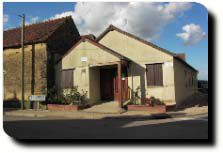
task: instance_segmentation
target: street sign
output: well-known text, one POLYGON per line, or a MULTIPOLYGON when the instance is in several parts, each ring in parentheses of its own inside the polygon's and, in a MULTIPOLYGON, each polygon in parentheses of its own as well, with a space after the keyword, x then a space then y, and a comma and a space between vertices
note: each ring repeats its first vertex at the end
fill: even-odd
POLYGON ((46 100, 46 96, 44 95, 32 95, 29 97, 30 101, 45 101, 46 100))

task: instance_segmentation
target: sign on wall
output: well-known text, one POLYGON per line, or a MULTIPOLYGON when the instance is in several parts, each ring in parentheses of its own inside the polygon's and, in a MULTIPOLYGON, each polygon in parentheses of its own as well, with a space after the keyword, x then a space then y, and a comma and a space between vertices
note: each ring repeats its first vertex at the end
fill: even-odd
POLYGON ((165 61, 164 66, 169 67, 173 67, 173 62, 166 62, 165 61))
POLYGON ((84 62, 85 62, 89 59, 86 57, 81 57, 81 61, 84 62))
POLYGON ((30 101, 45 101, 46 100, 46 96, 44 95, 32 95, 29 97, 30 101))

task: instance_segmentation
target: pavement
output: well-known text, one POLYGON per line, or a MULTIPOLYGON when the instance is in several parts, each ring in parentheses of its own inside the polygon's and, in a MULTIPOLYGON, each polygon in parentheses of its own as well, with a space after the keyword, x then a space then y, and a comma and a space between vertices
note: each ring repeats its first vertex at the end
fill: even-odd
MULTIPOLYGON (((107 117, 129 116, 133 117, 134 116, 150 116, 155 114, 151 114, 147 111, 120 111, 117 106, 113 103, 109 103, 104 105, 103 106, 103 110, 101 105, 95 106, 91 108, 78 111, 59 111, 39 110, 34 110, 30 109, 26 110, 4 110, 4 116, 21 117, 45 118, 49 117, 50 118, 58 118, 79 119, 101 119, 107 117), (104 108, 107 107, 107 109, 104 108)), ((181 117, 186 116, 203 115, 208 114, 208 106, 205 106, 201 107, 193 107, 185 110, 168 112, 165 114, 156 114, 159 116, 164 117, 162 116, 181 117)))

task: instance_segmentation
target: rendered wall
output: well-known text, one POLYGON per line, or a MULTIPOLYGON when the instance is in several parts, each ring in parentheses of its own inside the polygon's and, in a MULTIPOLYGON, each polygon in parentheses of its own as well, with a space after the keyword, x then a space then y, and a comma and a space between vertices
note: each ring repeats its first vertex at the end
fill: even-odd
POLYGON ((94 68, 90 68, 90 74, 89 72, 90 80, 90 93, 91 101, 92 103, 96 103, 100 102, 101 98, 100 93, 100 68, 98 67, 92 67, 94 68))
POLYGON ((197 92, 197 72, 194 71, 187 67, 179 61, 175 59, 174 62, 174 69, 175 81, 176 97, 177 105, 178 105, 189 96, 197 92), (193 84, 191 79, 193 76, 193 84))
POLYGON ((157 49, 147 45, 139 41, 129 37, 114 30, 106 34, 100 41, 100 43, 113 50, 114 50, 123 55, 134 61, 130 66, 129 71, 129 76, 128 81, 129 87, 134 89, 138 87, 139 85, 141 88, 141 96, 144 97, 148 97, 153 96, 162 100, 166 103, 170 104, 175 103, 175 98, 174 79, 173 58, 172 56, 157 49), (148 88, 147 84, 146 75, 145 69, 146 71, 146 64, 151 64, 153 63, 163 63, 163 86, 159 87, 155 86, 153 87, 149 86, 148 88))
POLYGON ((96 101, 100 99, 100 82, 99 67, 90 67, 96 65, 94 64, 99 64, 111 62, 116 62, 121 60, 117 57, 86 41, 87 42, 82 42, 62 58, 61 62, 57 64, 56 68, 57 70, 57 74, 56 78, 57 86, 59 86, 59 82, 60 70, 65 69, 74 69, 74 86, 78 86, 78 88, 81 92, 81 90, 87 91, 89 100, 89 102, 95 103, 96 101), (88 61, 81 61, 81 57, 86 57, 88 61))

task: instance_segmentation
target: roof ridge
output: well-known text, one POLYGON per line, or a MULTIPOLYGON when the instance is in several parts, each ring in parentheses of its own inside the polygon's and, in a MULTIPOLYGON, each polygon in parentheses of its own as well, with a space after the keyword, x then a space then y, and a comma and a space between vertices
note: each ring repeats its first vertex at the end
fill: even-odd
MULTIPOLYGON (((66 16, 66 17, 51 19, 51 18, 47 20, 39 21, 39 22, 26 25, 25 26, 26 28, 37 25, 42 24, 43 24, 56 21, 63 20, 68 19, 66 18, 71 18, 71 16, 66 16)), ((3 32, 14 31, 12 30, 17 30, 21 29, 21 26, 13 28, 11 28, 3 31, 3 32)))

